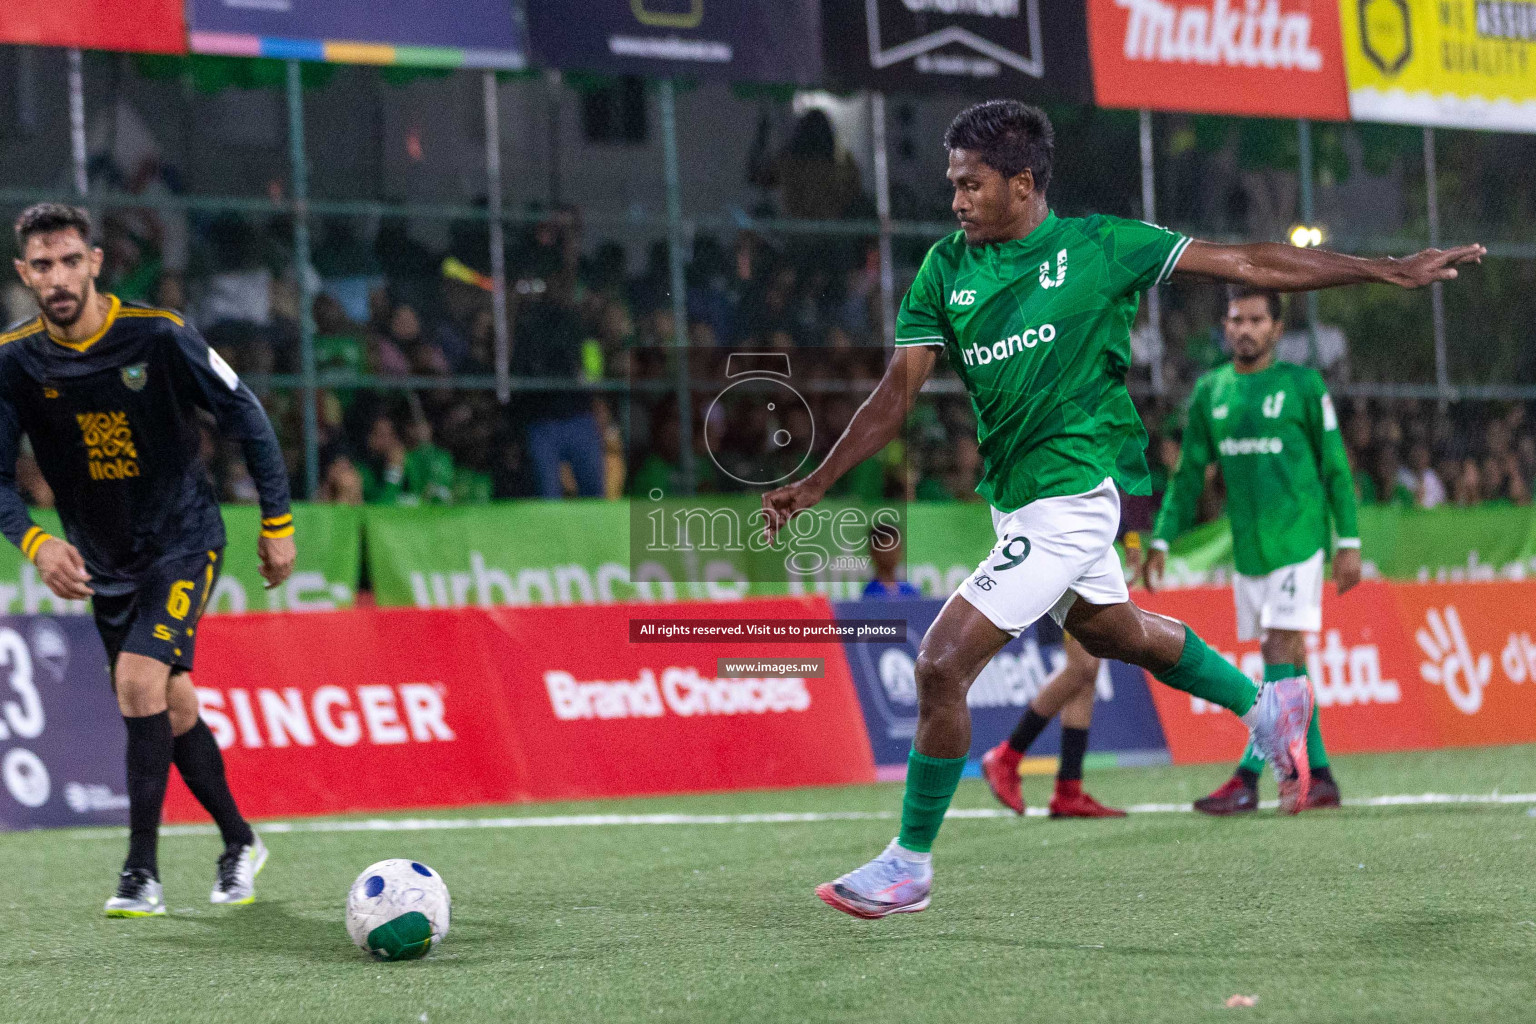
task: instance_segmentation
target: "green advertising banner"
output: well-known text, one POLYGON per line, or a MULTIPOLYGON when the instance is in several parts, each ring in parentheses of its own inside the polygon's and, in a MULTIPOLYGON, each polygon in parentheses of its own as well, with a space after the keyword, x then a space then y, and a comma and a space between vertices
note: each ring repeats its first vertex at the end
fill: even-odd
MULTIPOLYGON (((705 583, 678 582, 666 564, 642 559, 633 580, 630 571, 631 524, 628 503, 596 501, 531 502, 459 507, 366 508, 369 570, 376 601, 383 606, 448 607, 502 604, 559 604, 702 599, 721 600, 812 591, 840 600, 857 597, 870 573, 858 568, 814 584, 742 583, 739 571, 727 566, 705 583)), ((1360 517, 1367 576, 1414 581, 1476 581, 1536 577, 1536 513, 1524 508, 1500 507, 1422 511, 1366 507, 1360 517)), ((915 502, 906 506, 907 578, 926 596, 947 596, 973 569, 995 541, 987 505, 915 502)), ((1230 533, 1222 520, 1193 529, 1174 545, 1169 564, 1169 586, 1224 584, 1232 575, 1230 533)))
POLYGON ((533 501, 474 506, 369 507, 366 511, 368 567, 378 605, 439 608, 504 604, 527 605, 736 599, 795 593, 790 583, 746 584, 738 567, 726 560, 699 573, 682 573, 670 558, 642 558, 631 574, 631 524, 628 501, 570 500, 558 502, 533 501), (685 574, 705 578, 708 582, 678 581, 685 574))
MULTIPOLYGON (((1361 507, 1359 519, 1365 577, 1418 582, 1479 582, 1536 578, 1536 512, 1529 508, 1498 506, 1420 510, 1383 506, 1361 507)), ((1170 552, 1167 579, 1172 587, 1224 583, 1232 576, 1231 539, 1224 520, 1203 525, 1180 538, 1170 552)))
MULTIPOLYGON (((224 569, 207 608, 209 613, 328 610, 353 606, 360 569, 361 512, 353 506, 293 505, 298 554, 294 574, 282 585, 268 592, 258 570, 257 546, 260 512, 256 506, 225 506, 222 510, 228 536, 224 569)), ((0 544, 0 614, 85 613, 87 603, 58 600, 42 583, 34 566, 11 544, 0 544)), ((54 536, 64 536, 56 513, 50 510, 32 510, 35 522, 54 536)))
MULTIPOLYGON (((353 606, 361 574, 362 539, 366 527, 369 577, 379 606, 441 607, 721 600, 815 592, 836 600, 856 599, 872 574, 866 558, 843 559, 811 581, 747 583, 742 564, 751 564, 758 579, 765 573, 755 562, 721 558, 688 568, 675 552, 642 556, 631 574, 632 541, 646 521, 632 521, 628 502, 581 500, 557 502, 531 501, 455 507, 357 507, 295 504, 298 564, 285 584, 268 592, 259 574, 256 547, 260 511, 252 505, 223 508, 229 540, 223 574, 210 602, 209 613, 328 610, 353 606)), ((1505 506, 1421 511, 1368 506, 1359 513, 1366 577, 1426 582, 1467 582, 1536 578, 1536 513, 1530 509, 1505 506)), ((988 507, 983 503, 911 503, 904 508, 907 578, 926 596, 947 597, 974 568, 995 541, 988 507)), ((1172 547, 1168 586, 1224 585, 1232 577, 1231 540, 1224 520, 1191 530, 1172 547)), ((43 585, 31 563, 7 543, 0 546, 0 613, 84 613, 86 603, 58 601, 43 585)), ((56 514, 39 509, 33 517, 49 533, 61 533, 56 514)))

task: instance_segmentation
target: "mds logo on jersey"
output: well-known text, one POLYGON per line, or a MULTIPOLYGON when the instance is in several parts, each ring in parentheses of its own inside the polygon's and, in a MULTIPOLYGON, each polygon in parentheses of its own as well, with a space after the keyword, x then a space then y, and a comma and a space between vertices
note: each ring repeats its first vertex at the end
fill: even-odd
POLYGON ((953 290, 950 299, 950 305, 958 307, 969 307, 975 303, 977 294, 975 290, 953 290))

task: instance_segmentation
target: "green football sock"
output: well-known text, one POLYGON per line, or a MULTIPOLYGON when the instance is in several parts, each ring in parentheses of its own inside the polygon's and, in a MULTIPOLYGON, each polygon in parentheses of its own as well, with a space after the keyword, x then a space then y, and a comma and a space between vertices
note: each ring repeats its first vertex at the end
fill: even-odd
POLYGON ((950 758, 933 758, 914 750, 910 751, 902 811, 901 828, 898 840, 900 846, 914 852, 926 853, 930 851, 967 761, 966 757, 950 758))
POLYGON ((1253 708, 1259 689, 1240 671, 1211 649, 1186 624, 1184 648, 1177 663, 1168 670, 1154 674, 1157 679, 1172 687, 1228 709, 1241 716, 1253 708))
MULTIPOLYGON (((1313 769, 1329 767, 1329 761, 1320 730, 1318 708, 1315 702, 1308 728, 1308 762, 1313 769)), ((1291 664, 1274 664, 1265 666, 1265 682, 1307 675, 1305 667, 1291 664)), ((1261 774, 1265 766, 1265 759, 1257 753, 1250 741, 1238 768, 1261 774)))
POLYGON ((1265 758, 1258 753, 1251 739, 1245 748, 1238 770, 1246 770, 1258 775, 1262 775, 1267 763, 1265 758))

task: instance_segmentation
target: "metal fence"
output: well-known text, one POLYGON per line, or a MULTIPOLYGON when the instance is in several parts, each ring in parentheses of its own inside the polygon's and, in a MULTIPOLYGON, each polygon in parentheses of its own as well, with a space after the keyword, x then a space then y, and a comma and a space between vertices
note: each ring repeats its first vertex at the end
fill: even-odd
MULTIPOLYGON (((70 146, 69 178, 77 201, 96 211, 160 209, 182 213, 226 213, 283 218, 288 222, 287 253, 297 290, 297 365, 285 372, 246 373, 255 387, 299 395, 306 493, 316 492, 320 469, 319 395, 328 389, 457 390, 491 392, 504 404, 516 393, 546 390, 569 381, 513 374, 509 353, 507 231, 539 223, 546 212, 509 205, 503 157, 522 142, 502 138, 503 103, 562 88, 557 76, 503 76, 493 72, 457 72, 459 84, 478 76, 479 117, 474 125, 461 120, 448 129, 462 137, 483 133, 483 158, 476 175, 463 175, 457 199, 402 201, 398 197, 334 198, 312 191, 313 152, 332 153, 307 135, 305 69, 297 60, 285 63, 281 85, 287 124, 287 180, 266 195, 221 195, 168 191, 149 194, 91 182, 86 59, 72 50, 65 57, 70 146), (319 287, 312 225, 323 218, 409 218, 485 229, 494 353, 491 373, 386 376, 350 370, 324 370, 317 364, 314 310, 319 287), (484 195, 486 202, 464 201, 464 195, 484 195)), ((924 245, 954 228, 934 202, 920 219, 898 216, 892 182, 892 99, 876 94, 836 100, 865 106, 874 202, 868 214, 830 220, 787 219, 750 210, 690 210, 679 141, 678 82, 652 83, 661 147, 661 173, 633 171, 646 200, 622 212, 588 214, 588 227, 618 235, 664 241, 672 346, 681 351, 690 345, 686 274, 694 241, 709 233, 748 233, 788 240, 873 239, 878 257, 878 322, 889 339, 897 300, 924 245)), ((1439 284, 1404 315, 1421 327, 1427 321, 1432 370, 1413 379, 1340 380, 1334 392, 1362 397, 1450 401, 1536 398, 1536 384, 1473 363, 1465 374, 1457 370, 1457 351, 1478 352, 1477 341, 1449 327, 1445 290, 1439 284)), ((1468 240, 1464 230, 1442 231, 1436 133, 1431 129, 1399 129, 1422 136, 1423 229, 1415 218, 1384 234, 1368 230, 1334 231, 1329 247, 1359 253, 1405 252, 1430 244, 1468 240)), ((1120 197, 1118 212, 1156 220, 1162 186, 1154 172, 1178 142, 1157 136, 1169 119, 1142 111, 1132 127, 1114 127, 1139 188, 1120 197)), ((1314 126, 1295 122, 1297 220, 1302 226, 1317 223, 1314 126)), ((1133 380, 1134 389, 1159 397, 1178 387, 1165 379, 1162 341, 1167 323, 1166 298, 1154 290, 1145 301, 1153 348, 1145 380, 1133 380)), ((1536 259, 1536 241, 1496 236, 1488 241, 1491 257, 1530 267, 1536 259)), ((60 198, 50 181, 7 185, 0 177, 0 206, 60 198)), ((1328 319, 1327 305, 1314 294, 1304 299, 1309 358, 1318 359, 1318 325, 1328 319)), ((678 358, 671 386, 686 433, 692 397, 686 359, 678 358)), ((586 390, 624 394, 632 385, 623 379, 584 380, 586 390)), ((130 58, 91 55, 105 73, 126 74, 130 58)), ((940 375, 927 389, 930 394, 959 394, 958 381, 940 375)), ((1229 225, 1199 232, 1215 241, 1245 237, 1229 225)), ((36 51, 9 48, 13 66, 36 64, 36 51)), ((562 199, 551 186, 548 203, 562 199)))

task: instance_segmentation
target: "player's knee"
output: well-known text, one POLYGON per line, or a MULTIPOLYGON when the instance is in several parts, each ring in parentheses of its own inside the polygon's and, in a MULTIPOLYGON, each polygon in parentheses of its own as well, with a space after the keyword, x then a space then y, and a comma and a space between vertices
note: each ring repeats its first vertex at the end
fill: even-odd
POLYGON ((180 736, 191 730, 197 723, 199 716, 199 709, 195 700, 189 704, 185 701, 176 699, 174 693, 168 704, 173 735, 180 736))
POLYGON ((151 659, 122 654, 115 668, 115 687, 120 708, 123 714, 131 718, 157 714, 168 709, 168 667, 151 659))
MULTIPOLYGON (((1140 663, 1140 656, 1145 634, 1138 621, 1134 628, 1124 629, 1090 628, 1082 630, 1074 630, 1073 634, 1085 651, 1096 659, 1117 660, 1135 664, 1140 663)), ((1095 675, 1097 666, 1095 662, 1095 675)))
POLYGON ((930 708, 957 702, 964 704, 967 679, 953 658, 945 657, 935 657, 925 653, 920 653, 915 664, 914 673, 920 707, 930 708))

